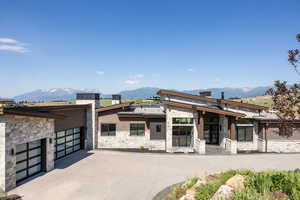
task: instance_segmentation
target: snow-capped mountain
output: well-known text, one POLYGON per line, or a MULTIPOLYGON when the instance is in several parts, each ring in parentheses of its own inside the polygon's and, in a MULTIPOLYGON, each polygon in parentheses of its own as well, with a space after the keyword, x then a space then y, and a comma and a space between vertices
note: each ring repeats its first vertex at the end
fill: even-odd
MULTIPOLYGON (((95 93, 101 93, 100 89, 83 89, 61 88, 51 88, 53 89, 41 90, 41 89, 19 95, 14 97, 14 101, 56 101, 63 100, 65 101, 70 100, 74 100, 76 96, 76 93, 90 92, 95 93)), ((198 95, 200 91, 211 91, 214 98, 220 98, 221 91, 225 93, 225 98, 234 98, 249 97, 260 96, 264 95, 266 91, 269 87, 257 87, 253 88, 210 88, 206 89, 184 90, 182 91, 188 93, 198 95)), ((131 99, 145 99, 155 95, 160 88, 148 87, 145 87, 132 90, 128 90, 119 92, 122 96, 122 98, 131 99)), ((111 94, 101 94, 101 97, 111 97, 111 94)))

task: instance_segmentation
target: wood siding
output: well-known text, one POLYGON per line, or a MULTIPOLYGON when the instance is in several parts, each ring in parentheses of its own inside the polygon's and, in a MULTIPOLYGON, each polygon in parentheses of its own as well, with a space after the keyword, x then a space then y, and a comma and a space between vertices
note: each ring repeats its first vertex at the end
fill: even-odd
POLYGON ((84 109, 76 109, 74 110, 68 110, 54 111, 55 113, 60 114, 66 116, 66 118, 62 119, 56 119, 55 122, 55 132, 61 131, 69 129, 74 128, 86 127, 86 110, 84 109))

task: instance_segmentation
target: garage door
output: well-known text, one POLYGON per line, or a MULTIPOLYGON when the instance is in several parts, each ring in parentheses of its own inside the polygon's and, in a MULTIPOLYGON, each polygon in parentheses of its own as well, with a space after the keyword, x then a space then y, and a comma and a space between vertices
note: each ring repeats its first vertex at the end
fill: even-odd
POLYGON ((29 177, 34 175, 42 171, 42 140, 37 140, 32 142, 28 143, 21 144, 16 146, 16 178, 17 182, 18 182, 29 177))
POLYGON ((73 128, 75 129, 70 129, 63 131, 58 132, 56 133, 55 144, 55 159, 58 159, 75 152, 81 149, 82 137, 81 129, 79 128, 73 128))

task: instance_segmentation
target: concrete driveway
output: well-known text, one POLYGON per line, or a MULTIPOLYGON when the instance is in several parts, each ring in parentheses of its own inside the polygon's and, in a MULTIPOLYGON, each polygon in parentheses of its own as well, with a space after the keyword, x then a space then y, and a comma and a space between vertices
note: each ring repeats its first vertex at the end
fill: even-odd
POLYGON ((229 169, 238 169, 245 168, 257 170, 268 169, 280 169, 285 170, 294 169, 300 166, 300 154, 262 154, 240 155, 214 155, 208 156, 202 155, 170 154, 144 153, 117 152, 115 151, 92 151, 90 152, 80 151, 58 162, 56 168, 50 172, 35 178, 21 185, 9 193, 18 193, 26 200, 36 200, 40 199, 47 200, 114 200, 150 200, 158 192, 168 186, 175 183, 180 182, 189 177, 202 174, 222 171, 229 169))

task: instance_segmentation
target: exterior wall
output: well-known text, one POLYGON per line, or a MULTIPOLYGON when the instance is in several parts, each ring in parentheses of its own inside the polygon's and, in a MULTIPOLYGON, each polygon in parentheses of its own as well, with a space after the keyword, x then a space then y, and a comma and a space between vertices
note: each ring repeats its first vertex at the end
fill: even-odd
POLYGON ((195 145, 196 140, 195 139, 197 138, 198 134, 196 126, 196 119, 198 119, 198 115, 197 113, 192 111, 192 110, 183 109, 169 106, 166 109, 166 147, 167 152, 192 152, 194 151, 193 148, 195 145), (193 146, 189 147, 173 147, 172 144, 172 128, 173 124, 172 123, 172 119, 176 117, 179 117, 194 118, 193 130, 193 134, 192 141, 193 146))
POLYGON ((116 113, 112 114, 104 115, 98 117, 98 148, 124 149, 128 149, 132 148, 133 149, 140 148, 142 145, 144 148, 164 150, 165 146, 164 142, 159 140, 150 140, 150 133, 149 124, 145 121, 140 119, 136 119, 132 118, 119 120, 120 119, 116 113), (145 123, 145 136, 130 136, 130 123, 145 123), (112 123, 116 124, 116 136, 101 136, 101 123, 112 123))
POLYGON ((57 114, 58 114, 66 116, 66 118, 62 119, 56 119, 55 122, 55 132, 61 131, 73 128, 84 127, 86 126, 86 113, 85 109, 74 109, 74 110, 56 111, 54 112, 57 114))
POLYGON ((16 164, 16 155, 11 153, 13 148, 16 153, 16 145, 33 141, 41 139, 47 138, 46 143, 47 154, 46 157, 46 170, 48 171, 54 169, 54 141, 51 145, 49 141, 51 137, 53 142, 54 134, 54 120, 52 119, 39 118, 18 116, 10 115, 5 115, 0 119, 2 126, 0 133, 0 148, 1 159, 4 160, 4 167, 2 162, 0 170, 1 177, 0 187, 1 187, 6 191, 10 190, 16 186, 16 172, 15 168, 16 164), (5 131, 4 131, 3 125, 5 122, 5 131), (5 176, 5 179, 1 178, 5 176), (3 146, 3 142, 5 143, 3 146))
POLYGON ((85 147, 88 149, 93 149, 97 148, 97 140, 98 142, 97 135, 97 126, 98 128, 96 121, 97 118, 95 109, 101 106, 99 100, 76 100, 76 104, 82 105, 83 104, 88 104, 92 105, 87 109, 86 114, 86 132, 85 147))
POLYGON ((239 141, 237 142, 237 146, 238 150, 258 150, 258 139, 259 135, 258 128, 258 124, 259 123, 255 122, 253 124, 253 141, 251 142, 245 142, 239 141))

